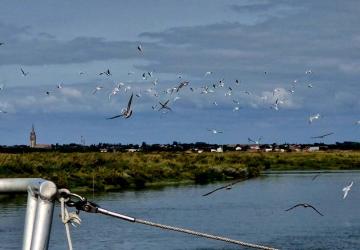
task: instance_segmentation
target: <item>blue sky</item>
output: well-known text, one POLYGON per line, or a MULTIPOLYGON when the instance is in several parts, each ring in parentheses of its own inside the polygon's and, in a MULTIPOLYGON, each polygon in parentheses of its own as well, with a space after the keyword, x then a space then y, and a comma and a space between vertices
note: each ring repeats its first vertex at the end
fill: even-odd
POLYGON ((360 126, 355 124, 360 118, 360 60, 360 32, 358 28, 360 6, 357 1, 268 1, 264 0, 246 1, 142 1, 63 1, 59 2, 39 1, 33 2, 1 1, 0 18, 0 57, 0 108, 0 115, 0 144, 27 144, 31 125, 35 125, 39 143, 62 143, 79 142, 82 135, 88 144, 101 142, 118 143, 162 143, 203 141, 214 143, 247 143, 247 138, 263 137, 266 143, 301 143, 316 142, 309 137, 331 132, 335 133, 322 141, 328 143, 360 140, 360 126), (132 118, 107 120, 106 118, 117 114, 125 107, 132 92, 141 97, 134 97, 132 118), (163 113, 151 107, 167 100, 173 112, 163 113), (177 93, 170 94, 163 92, 174 87, 184 80, 191 82, 177 93), (109 95, 119 82, 123 83, 118 94, 109 99, 109 95), (318 113, 321 118, 309 124, 308 117, 318 113), (98 74, 108 69, 113 73, 110 77, 98 74), (215 92, 206 94, 202 93, 206 85, 215 92), (219 129, 223 134, 212 134, 208 129, 219 129), (142 73, 152 72, 152 77, 143 78, 142 73), (96 94, 92 94, 96 86, 104 87, 96 94), (136 49, 140 43, 143 49, 142 53, 136 49), (22 76, 21 68, 29 74, 22 76), (278 99, 278 110, 274 109, 278 99), (62 89, 56 88, 61 83, 62 89))

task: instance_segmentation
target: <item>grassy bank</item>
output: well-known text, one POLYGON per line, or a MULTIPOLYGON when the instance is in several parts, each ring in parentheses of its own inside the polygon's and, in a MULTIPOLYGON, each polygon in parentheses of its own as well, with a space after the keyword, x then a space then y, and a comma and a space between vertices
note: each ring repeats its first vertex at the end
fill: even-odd
POLYGON ((237 152, 193 154, 181 153, 97 153, 67 153, 45 152, 43 153, 13 154, 0 154, 0 178, 17 177, 40 177, 52 180, 60 187, 91 189, 94 181, 96 190, 100 191, 116 189, 142 188, 156 185, 174 183, 206 183, 214 181, 257 177, 262 170, 341 170, 360 169, 360 152, 327 152, 305 153, 259 153, 237 152))

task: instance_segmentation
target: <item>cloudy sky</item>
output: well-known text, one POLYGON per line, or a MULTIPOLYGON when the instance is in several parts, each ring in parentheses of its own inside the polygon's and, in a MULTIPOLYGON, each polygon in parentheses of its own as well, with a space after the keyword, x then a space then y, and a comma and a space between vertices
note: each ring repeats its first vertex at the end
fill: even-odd
POLYGON ((179 142, 247 143, 248 137, 256 139, 262 136, 265 143, 301 143, 316 142, 309 137, 334 132, 323 142, 332 143, 339 141, 360 141, 360 126, 355 123, 360 120, 360 29, 360 4, 356 1, 268 1, 264 0, 232 1, 199 0, 119 1, 1 1, 0 18, 0 74, 0 145, 27 144, 31 125, 35 125, 38 143, 79 143, 82 135, 88 144, 101 142, 116 143, 166 143, 179 142), (128 119, 105 120, 118 113, 126 106, 131 93, 134 93, 133 116, 128 119), (189 85, 172 94, 165 91, 177 86, 181 81, 189 81, 189 85), (159 110, 159 102, 168 101, 172 111, 165 113, 159 110), (117 94, 109 97, 110 93, 119 83, 123 84, 117 94), (309 124, 309 116, 320 113, 320 118, 309 124), (112 76, 98 75, 108 69, 112 72, 112 76), (224 133, 214 134, 207 129, 216 129, 224 133), (104 87, 93 95, 96 86, 104 87), (207 85, 211 93, 203 93, 207 85), (142 53, 136 48, 142 46, 142 53))

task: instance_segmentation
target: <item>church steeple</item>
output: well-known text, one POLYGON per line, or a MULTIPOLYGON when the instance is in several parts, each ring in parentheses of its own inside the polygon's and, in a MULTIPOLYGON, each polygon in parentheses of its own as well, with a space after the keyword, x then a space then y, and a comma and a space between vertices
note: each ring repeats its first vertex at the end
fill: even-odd
POLYGON ((33 148, 36 146, 36 134, 34 129, 34 125, 32 125, 32 129, 30 133, 30 147, 33 148))

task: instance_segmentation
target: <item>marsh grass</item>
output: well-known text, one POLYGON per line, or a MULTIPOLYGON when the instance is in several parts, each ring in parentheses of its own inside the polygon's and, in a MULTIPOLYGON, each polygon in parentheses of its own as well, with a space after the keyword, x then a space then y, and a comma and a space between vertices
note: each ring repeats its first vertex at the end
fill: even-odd
POLYGON ((264 153, 236 152, 191 154, 187 153, 170 153, 166 152, 154 153, 144 153, 140 152, 132 153, 66 153, 50 152, 19 154, 0 154, 0 178, 19 177, 41 177, 54 181, 59 187, 76 188, 87 190, 92 188, 94 175, 95 187, 96 191, 117 190, 136 188, 142 188, 171 183, 194 183, 203 184, 208 182, 257 177, 262 170, 347 170, 360 169, 360 152, 332 151, 334 152, 318 152, 310 153, 306 152, 290 153, 264 153))

